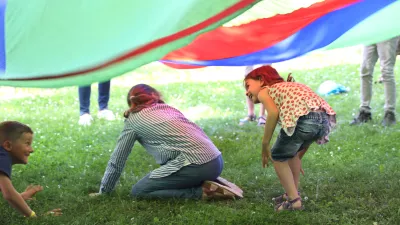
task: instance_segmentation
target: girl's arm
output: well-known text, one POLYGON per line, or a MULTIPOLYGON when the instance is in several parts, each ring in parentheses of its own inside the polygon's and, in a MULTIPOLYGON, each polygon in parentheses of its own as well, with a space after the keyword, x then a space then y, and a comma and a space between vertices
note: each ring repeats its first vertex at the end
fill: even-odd
POLYGON ((265 126, 263 140, 262 140, 263 162, 263 167, 265 167, 265 163, 268 167, 268 159, 270 159, 270 142, 277 123, 279 116, 279 111, 273 100, 269 95, 268 89, 266 88, 259 92, 258 97, 259 101, 263 104, 267 112, 266 122, 265 126), (264 158, 267 157, 267 159, 264 158))
POLYGON ((119 179, 129 155, 131 152, 137 137, 134 131, 130 126, 128 120, 126 120, 124 129, 120 135, 118 139, 117 144, 113 153, 112 154, 107 167, 104 175, 102 179, 99 193, 107 193, 111 192, 114 188, 116 184, 119 179))

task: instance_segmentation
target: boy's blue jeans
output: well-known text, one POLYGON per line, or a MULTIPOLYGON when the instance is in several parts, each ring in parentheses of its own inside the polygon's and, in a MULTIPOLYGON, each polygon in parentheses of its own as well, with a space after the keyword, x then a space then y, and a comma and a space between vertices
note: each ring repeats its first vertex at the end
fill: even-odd
POLYGON ((217 158, 207 163, 200 165, 191 164, 182 168, 178 171, 166 177, 158 178, 150 178, 150 173, 148 174, 134 185, 133 185, 131 193, 133 197, 146 198, 176 198, 197 199, 201 199, 203 191, 202 190, 202 185, 204 181, 209 180, 211 181, 216 180, 221 173, 223 168, 223 160, 221 154, 217 158))
MULTIPOLYGON (((78 91, 79 95, 80 111, 80 115, 82 115, 86 113, 90 114, 90 103, 91 89, 91 85, 87 86, 79 87, 78 91)), ((98 92, 99 92, 98 96, 98 100, 99 110, 103 110, 108 108, 108 103, 110 95, 110 81, 105 81, 107 82, 99 83, 98 86, 98 92)))

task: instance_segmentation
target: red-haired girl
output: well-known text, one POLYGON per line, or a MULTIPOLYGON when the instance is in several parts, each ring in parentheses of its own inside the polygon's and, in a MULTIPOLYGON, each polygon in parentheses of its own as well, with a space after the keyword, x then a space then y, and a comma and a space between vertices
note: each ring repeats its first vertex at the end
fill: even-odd
MULTIPOLYGON (((328 135, 335 123, 335 113, 327 103, 307 86, 296 82, 286 82, 284 80, 272 66, 263 66, 250 72, 244 79, 246 94, 255 104, 262 103, 267 111, 267 115, 264 135, 262 143, 262 166, 268 165, 268 160, 272 159, 275 170, 286 193, 279 197, 275 198, 276 206, 276 211, 287 210, 301 210, 304 208, 298 192, 299 177, 301 169, 301 159, 311 144, 315 141, 320 144, 325 143, 329 140, 328 135), (278 122, 279 122, 282 128, 271 150, 270 143, 273 133, 278 122)), ((288 81, 292 79, 289 74, 288 81)))

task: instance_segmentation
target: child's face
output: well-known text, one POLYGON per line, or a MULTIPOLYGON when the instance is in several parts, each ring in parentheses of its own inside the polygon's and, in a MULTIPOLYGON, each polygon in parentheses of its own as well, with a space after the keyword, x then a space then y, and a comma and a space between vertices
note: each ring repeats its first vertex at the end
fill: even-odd
POLYGON ((10 141, 9 145, 6 149, 10 154, 12 158, 12 163, 15 164, 27 164, 28 162, 28 158, 33 151, 33 149, 31 145, 33 140, 33 134, 29 133, 23 133, 20 138, 14 141, 10 141))
POLYGON ((246 94, 255 104, 259 103, 258 97, 258 93, 260 92, 262 86, 262 82, 261 80, 247 79, 246 81, 245 79, 246 94))

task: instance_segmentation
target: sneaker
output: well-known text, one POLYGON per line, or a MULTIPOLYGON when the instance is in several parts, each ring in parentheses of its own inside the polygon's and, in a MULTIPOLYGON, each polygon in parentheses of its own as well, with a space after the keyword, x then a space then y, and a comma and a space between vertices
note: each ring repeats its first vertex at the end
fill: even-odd
POLYGON ((384 119, 382 121, 382 125, 384 126, 388 126, 396 124, 396 122, 395 113, 390 111, 386 111, 388 112, 385 112, 384 119))
POLYGON ((109 109, 105 109, 98 112, 98 118, 101 119, 109 120, 110 121, 115 120, 115 116, 112 111, 108 110, 109 109))
POLYGON ((84 126, 90 126, 93 120, 92 116, 90 114, 86 113, 82 115, 81 114, 78 124, 84 126))
POLYGON ((240 119, 239 125, 243 125, 249 122, 257 120, 256 119, 256 115, 252 114, 254 115, 249 115, 242 119, 240 119))
POLYGON ((359 115, 355 118, 354 118, 352 122, 350 122, 350 125, 358 125, 362 123, 365 123, 373 119, 372 118, 372 117, 370 112, 360 111, 359 115))
POLYGON ((264 126, 266 122, 266 120, 265 116, 262 116, 258 118, 258 122, 257 126, 264 126))

